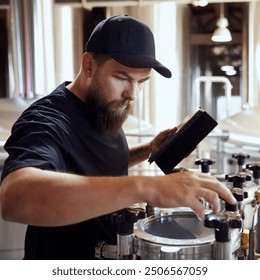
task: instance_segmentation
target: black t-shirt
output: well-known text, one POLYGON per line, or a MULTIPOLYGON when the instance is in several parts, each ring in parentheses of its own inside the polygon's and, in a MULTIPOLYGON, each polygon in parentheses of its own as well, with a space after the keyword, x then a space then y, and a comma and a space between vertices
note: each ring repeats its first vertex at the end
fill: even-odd
MULTIPOLYGON (((5 162, 2 174, 2 179, 11 172, 17 169, 30 166, 46 170, 52 170, 62 172, 67 172, 80 175, 99 176, 117 176, 128 175, 129 152, 125 136, 122 129, 116 133, 102 132, 94 127, 88 120, 85 104, 66 88, 67 83, 64 83, 50 94, 38 100, 27 109, 23 113, 13 126, 11 135, 4 146, 8 153, 8 157, 5 162)), ((25 259, 94 259, 95 246, 100 242, 104 241, 109 244, 116 244, 116 226, 109 221, 109 215, 107 215, 76 224, 59 227, 42 227, 28 225, 25 242, 25 259)))

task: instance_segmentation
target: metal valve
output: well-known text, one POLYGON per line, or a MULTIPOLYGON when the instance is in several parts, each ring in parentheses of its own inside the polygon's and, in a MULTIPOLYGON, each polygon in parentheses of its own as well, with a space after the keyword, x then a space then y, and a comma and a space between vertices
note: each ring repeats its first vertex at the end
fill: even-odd
POLYGON ((132 207, 134 208, 126 208, 119 211, 111 214, 110 218, 112 223, 118 225, 118 234, 122 235, 126 235, 134 233, 133 232, 133 225, 140 219, 142 219, 146 217, 145 209, 136 207, 137 208, 132 207))
POLYGON ((134 257, 133 249, 134 247, 134 239, 133 235, 134 229, 134 223, 135 223, 140 219, 146 218, 146 214, 143 208, 133 207, 130 208, 127 208, 117 212, 111 214, 111 222, 118 225, 117 240, 117 259, 133 259, 134 257))
POLYGON ((226 211, 223 211, 217 214, 212 214, 208 215, 204 221, 204 226, 208 228, 215 228, 216 230, 216 241, 219 242, 225 242, 230 240, 230 236, 228 235, 230 227, 231 228, 241 228, 242 226, 242 222, 240 214, 237 211, 237 204, 233 205, 226 203, 226 211))
POLYGON ((236 159, 237 159, 238 169, 239 172, 243 171, 243 166, 245 163, 245 159, 250 158, 250 155, 242 152, 240 153, 236 154, 238 153, 236 153, 231 156, 236 159))
POLYGON ((246 164, 246 169, 251 170, 253 174, 253 176, 257 184, 258 183, 259 185, 260 173, 260 162, 251 162, 246 164))
POLYGON ((195 165, 200 165, 201 167, 202 174, 203 173, 210 173, 210 165, 216 164, 215 163, 215 161, 210 159, 204 158, 199 159, 195 160, 195 165))
POLYGON ((230 229, 240 228, 242 227, 242 223, 240 215, 237 211, 237 206, 231 210, 236 210, 234 211, 223 211, 218 214, 212 214, 208 215, 204 221, 204 226, 208 228, 214 228, 215 230, 215 242, 216 240, 215 247, 216 248, 215 255, 215 259, 221 260, 222 259, 231 259, 232 257, 232 246, 230 229))
POLYGON ((255 205, 257 208, 257 223, 255 229, 253 229, 249 232, 254 236, 250 239, 252 239, 253 245, 251 245, 253 253, 250 254, 252 255, 251 259, 254 259, 254 254, 256 253, 256 254, 260 255, 260 188, 259 190, 260 184, 260 162, 251 162, 246 165, 246 167, 247 169, 252 171, 254 179, 254 181, 258 187, 258 189, 255 194, 255 205), (256 241, 255 245, 254 242, 254 241, 256 241))
POLYGON ((101 259, 133 259, 133 241, 134 223, 141 219, 145 218, 146 214, 143 208, 134 207, 130 207, 108 215, 108 217, 112 223, 118 225, 117 234, 117 245, 110 245, 103 242, 98 243, 95 249, 95 254, 96 258, 101 259))
POLYGON ((238 172, 240 173, 235 173, 227 174, 225 177, 226 181, 233 182, 233 187, 236 188, 241 188, 243 187, 243 183, 247 181, 251 181, 252 179, 252 177, 248 174, 244 172, 238 172))
POLYGON ((225 181, 233 182, 233 186, 231 190, 231 191, 238 202, 239 201, 244 201, 242 200, 248 198, 248 194, 247 192, 243 190, 243 184, 247 181, 251 181, 252 179, 252 177, 248 174, 244 172, 238 172, 240 173, 232 174, 227 174, 225 178, 227 180, 225 181))

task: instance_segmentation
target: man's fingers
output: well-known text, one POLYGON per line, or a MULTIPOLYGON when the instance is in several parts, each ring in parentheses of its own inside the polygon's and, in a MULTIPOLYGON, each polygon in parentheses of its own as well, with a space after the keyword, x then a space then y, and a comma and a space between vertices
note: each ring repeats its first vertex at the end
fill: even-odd
POLYGON ((220 182, 215 178, 206 174, 201 173, 200 172, 198 176, 199 176, 201 180, 201 186, 208 189, 218 193, 219 197, 231 204, 236 204, 237 202, 235 198, 228 188, 223 184, 220 182))

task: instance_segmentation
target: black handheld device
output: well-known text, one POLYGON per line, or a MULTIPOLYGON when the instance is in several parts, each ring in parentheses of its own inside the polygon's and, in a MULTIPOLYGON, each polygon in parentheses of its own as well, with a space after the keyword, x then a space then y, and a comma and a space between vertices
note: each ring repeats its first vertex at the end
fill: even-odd
POLYGON ((185 118, 183 122, 178 126, 179 130, 175 134, 168 137, 162 147, 156 152, 151 154, 148 160, 150 163, 155 162, 165 174, 172 173, 174 167, 178 164, 192 152, 197 146, 218 124, 216 120, 210 116, 207 112, 200 108, 197 108, 192 114, 185 118))

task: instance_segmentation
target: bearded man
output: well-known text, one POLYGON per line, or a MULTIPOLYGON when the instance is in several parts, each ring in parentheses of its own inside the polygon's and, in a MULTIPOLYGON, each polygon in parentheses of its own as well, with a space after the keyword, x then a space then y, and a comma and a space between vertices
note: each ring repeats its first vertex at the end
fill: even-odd
POLYGON ((202 220, 204 216, 204 210, 199 198, 204 198, 212 207, 215 212, 219 210, 219 195, 230 203, 235 203, 234 198, 225 186, 210 176, 188 172, 176 173, 163 176, 128 176, 128 167, 147 159, 151 153, 157 150, 169 135, 176 132, 176 128, 165 130, 148 143, 129 150, 122 126, 136 97, 148 79, 152 68, 165 77, 170 78, 172 72, 155 59, 154 39, 151 30, 143 23, 129 16, 116 16, 98 23, 86 45, 80 70, 74 81, 61 84, 50 94, 38 100, 25 110, 12 129, 12 134, 6 143, 5 148, 8 154, 2 174, 1 197, 2 215, 5 220, 27 224, 24 259, 95 259, 95 247, 101 242, 116 244, 116 227, 107 217, 112 213, 135 203, 144 202, 156 207, 169 208, 183 206, 190 206, 202 220))

